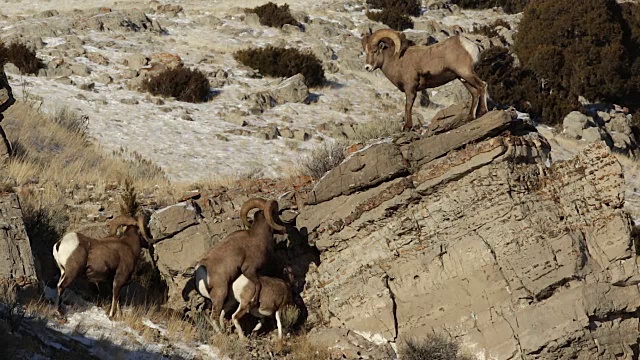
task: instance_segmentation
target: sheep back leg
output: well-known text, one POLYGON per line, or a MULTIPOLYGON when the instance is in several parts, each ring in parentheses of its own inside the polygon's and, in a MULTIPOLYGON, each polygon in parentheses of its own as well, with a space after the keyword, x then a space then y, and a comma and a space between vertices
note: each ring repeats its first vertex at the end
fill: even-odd
POLYGON ((478 105, 478 93, 475 87, 471 86, 467 81, 462 80, 462 82, 466 89, 470 92, 472 100, 468 117, 469 120, 472 120, 476 118, 476 114, 478 105))
POLYGON ((255 287, 253 296, 247 305, 249 308, 255 306, 258 301, 261 289, 261 283, 258 276, 257 271, 254 267, 245 267, 243 264, 242 270, 241 268, 242 273, 247 279, 253 283, 255 287))
POLYGON ((465 86, 470 92, 473 98, 471 112, 470 114, 474 120, 476 115, 481 116, 488 112, 486 100, 486 83, 479 78, 479 77, 472 72, 461 77, 465 86))
POLYGON ((281 340, 282 340, 283 336, 283 329, 281 319, 281 309, 278 309, 275 313, 276 320, 278 331, 278 339, 281 340))
POLYGON ((63 314, 61 303, 62 296, 65 290, 75 279, 79 274, 82 268, 85 266, 87 253, 80 245, 78 237, 76 233, 68 233, 59 241, 54 245, 52 251, 54 259, 60 270, 60 278, 57 285, 57 294, 55 303, 56 311, 61 315, 63 314))
POLYGON ((413 126, 412 119, 412 108, 415 101, 416 96, 417 92, 415 89, 410 89, 405 92, 406 97, 405 110, 405 122, 402 129, 403 131, 407 131, 411 130, 413 126))
POLYGON ((211 283, 216 284, 220 286, 216 286, 214 285, 209 294, 213 304, 212 305, 211 321, 212 325, 215 324, 216 320, 215 318, 218 317, 218 324, 213 326, 217 332, 222 333, 225 327, 224 322, 224 316, 223 309, 224 305, 228 292, 226 284, 218 282, 213 282, 211 283))
POLYGON ((236 328, 236 330, 240 338, 241 339, 245 339, 245 336, 242 329, 239 319, 243 317, 248 311, 248 307, 245 301, 242 301, 235 312, 232 315, 232 320, 236 328))
POLYGON ((127 272, 123 269, 119 268, 116 271, 113 281, 112 298, 112 302, 109 314, 109 318, 113 319, 116 314, 120 310, 119 297, 120 291, 123 286, 129 281, 130 276, 125 275, 127 272))

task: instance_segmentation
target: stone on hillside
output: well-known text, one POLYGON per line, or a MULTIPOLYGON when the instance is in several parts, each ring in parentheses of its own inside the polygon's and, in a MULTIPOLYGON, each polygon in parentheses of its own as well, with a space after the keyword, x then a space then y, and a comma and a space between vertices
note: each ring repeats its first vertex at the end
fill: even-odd
POLYGON ((610 118, 610 121, 606 122, 605 127, 607 131, 611 133, 615 132, 627 135, 632 135, 632 130, 630 125, 630 121, 622 114, 616 114, 614 117, 610 118))
POLYGON ((460 127, 445 133, 423 138, 402 147, 402 151, 405 158, 410 162, 412 167, 415 167, 433 160, 468 143, 479 140, 498 133, 507 128, 513 120, 511 114, 505 111, 490 111, 490 112, 475 120, 465 124, 460 127))
POLYGON ((432 119, 428 127, 428 134, 436 134, 446 132, 452 129, 458 128, 468 122, 469 122, 468 113, 469 115, 469 108, 468 104, 457 104, 448 107, 437 112, 435 116, 432 119))
POLYGON ((83 64, 74 64, 70 66, 70 69, 74 75, 81 76, 87 76, 91 74, 91 70, 90 69, 87 65, 83 64))
POLYGON ((16 281, 19 286, 36 285, 38 281, 34 259, 29 238, 26 232, 19 201, 17 195, 12 193, 0 193, 0 281, 5 281, 9 280, 16 281))
POLYGON ((290 102, 298 103, 307 101, 309 94, 309 90, 304 81, 306 80, 302 74, 297 74, 281 82, 272 92, 275 100, 277 104, 282 104, 290 102))
POLYGON ((87 59, 99 65, 107 66, 110 63, 108 58, 101 54, 96 52, 88 52, 86 55, 87 59))
POLYGON ((139 69, 148 64, 148 58, 142 54, 138 53, 135 53, 125 59, 125 63, 129 68, 134 69, 139 69))
POLYGON ((180 232, 186 228, 199 223, 201 217, 198 206, 193 201, 186 201, 166 207, 155 212, 151 216, 149 222, 149 228, 153 243, 159 242, 180 232))
POLYGON ((259 16, 255 13, 246 13, 244 16, 244 23, 252 27, 257 27, 261 26, 259 16))
POLYGON ((331 199, 337 196, 350 194, 356 191, 377 185, 383 182, 408 173, 408 163, 403 157, 398 146, 390 143, 380 143, 353 154, 347 159, 320 179, 309 196, 309 204, 317 204, 331 199))
POLYGON ((578 139, 582 138, 582 134, 584 129, 588 128, 591 121, 589 117, 577 111, 573 111, 564 117, 563 124, 563 134, 570 138, 578 139))
POLYGON ((155 53, 151 55, 149 63, 152 64, 158 63, 163 65, 167 68, 172 69, 183 65, 183 61, 179 55, 163 52, 161 53, 155 53))
POLYGON ((596 127, 591 127, 584 129, 582 132, 582 139, 589 143, 595 142, 603 140, 604 136, 606 136, 601 129, 602 128, 596 127))
POLYGON ((293 134, 293 138, 300 141, 306 141, 310 139, 311 139, 311 135, 308 131, 299 129, 300 130, 295 130, 293 134))

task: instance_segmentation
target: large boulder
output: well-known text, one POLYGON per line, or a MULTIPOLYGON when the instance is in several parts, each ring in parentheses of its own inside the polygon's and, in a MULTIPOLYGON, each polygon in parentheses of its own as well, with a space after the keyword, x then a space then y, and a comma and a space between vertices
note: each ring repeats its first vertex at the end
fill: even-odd
POLYGON ((595 143, 571 160, 549 164, 549 146, 544 138, 534 132, 523 136, 503 135, 470 144, 424 163, 408 177, 409 183, 399 187, 401 178, 346 196, 303 208, 298 218, 299 226, 308 228, 310 240, 322 251, 320 266, 307 274, 304 298, 307 303, 320 303, 309 318, 322 319, 331 327, 345 329, 381 342, 394 342, 436 331, 461 340, 463 348, 487 358, 632 358, 638 337, 640 301, 637 285, 640 281, 634 246, 630 236, 631 220, 623 210, 624 192, 621 166, 604 143, 595 143))
POLYGON ((26 232, 21 210, 17 195, 12 193, 0 193, 0 281, 13 281, 22 286, 37 285, 38 281, 34 259, 32 252, 29 238, 26 232))

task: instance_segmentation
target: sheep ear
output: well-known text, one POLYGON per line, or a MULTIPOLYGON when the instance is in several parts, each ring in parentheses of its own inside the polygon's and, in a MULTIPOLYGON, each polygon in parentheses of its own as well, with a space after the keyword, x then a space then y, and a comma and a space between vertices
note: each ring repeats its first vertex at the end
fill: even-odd
POLYGON ((388 45, 384 42, 380 42, 379 45, 380 49, 382 49, 383 50, 388 48, 388 45))

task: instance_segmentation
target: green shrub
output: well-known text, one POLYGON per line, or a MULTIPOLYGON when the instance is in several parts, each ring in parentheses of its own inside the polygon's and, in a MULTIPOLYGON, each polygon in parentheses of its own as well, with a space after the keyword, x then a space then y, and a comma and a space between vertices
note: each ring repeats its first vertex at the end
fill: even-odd
POLYGON ((420 2, 417 0, 367 0, 367 4, 376 9, 390 9, 392 8, 398 10, 402 14, 413 16, 420 16, 420 2))
POLYGON ((514 50, 520 61, 520 67, 514 67, 514 58, 507 49, 499 48, 489 49, 483 53, 477 67, 478 75, 488 83, 488 91, 493 100, 505 106, 511 105, 530 114, 541 122, 553 125, 560 123, 566 114, 579 108, 578 97, 583 96, 593 102, 605 101, 624 105, 635 111, 640 105, 640 12, 637 4, 620 5, 614 0, 588 0, 581 2, 566 0, 540 0, 531 3, 526 7, 515 38, 514 50))
POLYGON ((489 93, 493 101, 506 107, 513 106, 519 110, 530 114, 532 118, 538 119, 540 122, 554 125, 568 113, 578 107, 577 98, 573 102, 568 100, 566 92, 559 91, 553 92, 549 87, 541 86, 542 80, 531 70, 514 66, 514 58, 507 48, 500 47, 493 47, 482 52, 480 60, 476 66, 476 71, 479 77, 487 83, 489 93))
POLYGON ((413 28, 414 24, 412 20, 406 15, 396 8, 386 8, 381 11, 377 12, 366 11, 366 16, 371 20, 383 23, 393 29, 399 31, 404 31, 402 30, 413 28))
POLYGON ((234 54, 235 59, 241 63, 252 68, 260 71, 263 75, 277 77, 289 77, 301 73, 305 78, 305 83, 309 86, 317 86, 321 85, 326 81, 321 61, 314 55, 310 52, 302 52, 293 48, 274 47, 270 45, 264 48, 255 48, 240 50, 234 54))
POLYGON ((474 29, 473 33, 478 34, 484 35, 490 38, 496 37, 501 35, 497 32, 497 27, 501 26, 507 29, 512 29, 509 23, 502 19, 498 19, 491 24, 481 26, 475 29, 474 29))
POLYGON ((143 89, 153 95, 167 97, 173 97, 180 101, 196 103, 207 101, 209 97, 210 84, 205 74, 198 70, 194 70, 180 66, 168 69, 152 77, 143 83, 143 89))
POLYGON ((252 9, 246 9, 246 13, 255 13, 257 14, 262 25, 267 26, 280 28, 286 24, 297 25, 298 23, 291 15, 288 4, 286 4, 279 6, 272 2, 266 4, 252 9))
POLYGON ((24 74, 37 74, 40 69, 44 68, 44 64, 41 59, 37 58, 35 52, 22 43, 11 43, 7 48, 7 60, 12 63, 24 74))
POLYGON ((402 344, 399 351, 403 359, 408 360, 473 360, 472 356, 460 354, 459 347, 457 343, 439 335, 429 334, 423 339, 409 339, 402 344))
POLYGON ((518 13, 523 11, 525 7, 529 2, 529 0, 452 0, 452 3, 466 9, 487 9, 497 7, 501 7, 507 13, 518 13))

